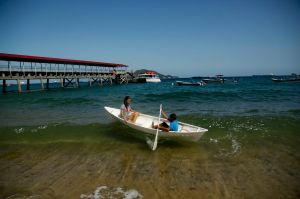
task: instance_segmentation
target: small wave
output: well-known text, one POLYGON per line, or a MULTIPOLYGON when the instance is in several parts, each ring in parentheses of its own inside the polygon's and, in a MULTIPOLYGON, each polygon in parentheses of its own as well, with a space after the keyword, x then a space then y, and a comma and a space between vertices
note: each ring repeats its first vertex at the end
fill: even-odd
POLYGON ((239 142, 238 142, 234 139, 232 139, 232 150, 231 154, 236 154, 240 152, 241 146, 239 142))
POLYGON ((35 133, 41 130, 43 130, 49 127, 47 126, 49 125, 42 125, 40 126, 39 126, 36 128, 31 129, 30 132, 35 133))
POLYGON ((264 128, 263 129, 264 124, 261 124, 257 123, 259 124, 240 123, 241 124, 236 124, 231 128, 230 129, 235 132, 249 132, 262 131, 266 132, 268 130, 264 128))
MULTIPOLYGON (((216 156, 215 154, 215 157, 220 158, 235 156, 240 153, 241 149, 241 145, 240 142, 238 142, 235 138, 231 138, 231 145, 230 149, 222 148, 216 156)), ((227 136, 230 137, 232 136, 227 136)))
POLYGON ((295 114, 300 114, 300 109, 291 109, 287 111, 287 112, 295 114))
POLYGON ((91 194, 82 194, 80 195, 80 199, 101 199, 99 198, 110 199, 122 198, 125 199, 140 199, 144 197, 135 189, 124 190, 124 189, 120 187, 114 188, 110 187, 103 185, 105 186, 101 186, 97 187, 95 191, 91 194))
POLYGON ((41 125, 43 126, 39 126, 38 129, 45 129, 49 126, 45 125, 41 125))
POLYGON ((209 142, 210 141, 212 143, 218 143, 218 140, 216 139, 210 138, 209 142))
POLYGON ((252 109, 245 111, 245 113, 257 113, 261 110, 257 109, 252 109))
POLYGON ((174 99, 178 100, 194 98, 198 100, 204 99, 205 100, 214 100, 212 101, 222 100, 227 101, 235 99, 241 99, 241 97, 239 94, 239 93, 232 92, 214 91, 204 91, 200 92, 194 91, 181 91, 179 92, 169 92, 153 94, 145 94, 146 99, 151 101, 154 100, 174 99))
POLYGON ((40 199, 43 197, 40 195, 27 195, 16 194, 12 195, 6 198, 7 199, 40 199))
POLYGON ((80 98, 44 98, 36 100, 35 99, 35 103, 39 103, 51 105, 62 105, 79 104, 91 104, 97 102, 97 100, 95 99, 79 97, 80 98))
POLYGON ((188 98, 196 94, 198 92, 165 92, 167 93, 153 94, 147 94, 145 95, 146 99, 150 100, 157 99, 170 99, 175 98, 173 99, 184 98, 188 98))
POLYGON ((25 128, 17 128, 13 130, 18 134, 23 133, 25 130, 25 128))

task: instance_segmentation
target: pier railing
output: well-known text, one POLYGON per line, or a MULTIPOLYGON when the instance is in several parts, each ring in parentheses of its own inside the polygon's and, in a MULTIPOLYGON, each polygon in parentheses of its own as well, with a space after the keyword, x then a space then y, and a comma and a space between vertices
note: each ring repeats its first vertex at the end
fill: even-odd
POLYGON ((22 92, 21 80, 27 80, 27 84, 26 90, 30 90, 30 80, 38 79, 41 83, 41 90, 44 90, 44 80, 46 80, 46 88, 49 88, 49 79, 59 79, 61 83, 61 88, 71 86, 79 87, 80 79, 87 79, 90 86, 96 83, 101 85, 107 81, 110 85, 114 82, 118 84, 128 83, 126 65, 101 62, 97 62, 74 60, 70 60, 55 58, 25 56, 21 55, 19 60, 18 55, 13 55, 12 59, 8 53, 8 56, 0 53, 0 78, 3 82, 3 92, 6 92, 6 80, 16 80, 18 87, 18 91, 22 92))
POLYGON ((20 76, 25 76, 30 74, 32 76, 37 76, 40 74, 56 76, 62 74, 73 74, 88 75, 88 74, 92 75, 113 74, 114 72, 119 74, 124 73, 126 73, 126 69, 113 69, 105 67, 89 66, 72 65, 62 64, 51 64, 23 63, 19 63, 9 62, 5 64, 3 63, 0 64, 0 72, 5 75, 8 79, 11 78, 17 74, 20 76))

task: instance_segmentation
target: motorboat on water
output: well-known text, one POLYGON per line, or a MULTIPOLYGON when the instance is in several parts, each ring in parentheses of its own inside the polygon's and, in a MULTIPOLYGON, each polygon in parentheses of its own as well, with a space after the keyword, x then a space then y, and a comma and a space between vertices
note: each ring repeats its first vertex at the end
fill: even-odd
POLYGON ((138 79, 146 79, 144 80, 148 83, 157 83, 161 82, 161 81, 157 73, 153 72, 145 72, 147 73, 139 74, 137 78, 138 79))
POLYGON ((280 79, 272 78, 272 81, 275 82, 300 82, 300 78, 286 79, 280 79))
POLYGON ((176 84, 179 86, 204 86, 206 83, 202 81, 196 82, 190 82, 180 81, 176 81, 176 84))
POLYGON ((273 82, 300 82, 300 75, 293 74, 289 77, 281 78, 277 78, 273 77, 271 78, 273 82))
MULTIPOLYGON (((157 129, 152 128, 152 121, 154 124, 158 124, 158 117, 155 117, 148 115, 140 113, 135 123, 129 122, 124 122, 124 119, 120 117, 120 109, 109 107, 104 107, 107 112, 115 119, 120 122, 121 122, 130 127, 137 130, 146 137, 148 136, 152 137, 156 135, 157 129)), ((179 128, 178 132, 171 131, 169 132, 165 132, 161 130, 158 130, 158 139, 163 139, 180 140, 191 141, 195 142, 199 140, 204 134, 204 133, 208 131, 207 129, 197 126, 181 122, 177 122, 179 123, 179 128)), ((164 119, 160 119, 161 122, 164 122, 168 123, 168 121, 164 119)))
POLYGON ((216 75, 216 77, 214 78, 208 78, 202 79, 203 82, 208 83, 224 83, 226 80, 223 75, 216 75))

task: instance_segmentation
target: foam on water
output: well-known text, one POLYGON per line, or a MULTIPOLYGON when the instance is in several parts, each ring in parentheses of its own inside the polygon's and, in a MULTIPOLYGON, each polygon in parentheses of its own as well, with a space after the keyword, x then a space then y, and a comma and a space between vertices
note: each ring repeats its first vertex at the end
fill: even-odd
POLYGON ((25 130, 25 128, 16 128, 14 131, 18 134, 23 133, 25 130))
POLYGON ((241 151, 241 143, 236 139, 238 138, 234 137, 230 134, 223 137, 219 137, 218 139, 212 138, 209 139, 209 142, 214 144, 218 144, 218 149, 219 147, 218 153, 213 157, 219 158, 232 157, 238 155, 241 151), (227 142, 230 141, 230 148, 227 146, 223 144, 226 142, 227 142))
POLYGON ((39 129, 45 129, 49 126, 46 125, 42 125, 37 128, 39 129))
POLYGON ((232 139, 232 149, 231 154, 235 154, 239 153, 241 148, 241 144, 235 139, 232 139))
MULTIPOLYGON (((34 133, 40 131, 40 130, 44 130, 48 128, 48 125, 41 125, 36 128, 29 130, 34 133)), ((53 126, 54 126, 54 125, 53 124, 53 126)))
MULTIPOLYGON (((37 127, 30 130, 30 132, 34 132, 33 133, 37 132, 41 130, 46 130, 44 129, 48 128, 48 125, 41 125, 37 127)), ((23 127, 19 127, 21 128, 15 128, 14 131, 15 133, 20 134, 25 132, 25 128, 23 127)))
POLYGON ((210 138, 210 140, 209 141, 213 143, 217 143, 219 141, 216 139, 210 138))
POLYGON ((40 195, 26 195, 28 196, 19 194, 15 194, 13 195, 12 195, 6 198, 7 199, 42 199, 42 196, 40 195))
POLYGON ((105 198, 114 199, 120 198, 127 199, 140 199, 144 197, 136 190, 134 189, 125 190, 121 187, 113 188, 114 187, 110 187, 103 185, 105 186, 101 186, 97 187, 95 191, 91 194, 82 194, 80 195, 80 199, 107 199, 105 198))

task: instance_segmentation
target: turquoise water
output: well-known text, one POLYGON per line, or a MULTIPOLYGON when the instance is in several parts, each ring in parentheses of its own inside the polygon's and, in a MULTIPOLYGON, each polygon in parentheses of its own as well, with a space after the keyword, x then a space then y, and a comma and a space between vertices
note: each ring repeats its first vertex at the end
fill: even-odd
POLYGON ((107 116, 103 108, 105 106, 120 107, 124 96, 129 95, 133 98, 133 102, 132 107, 141 112, 154 115, 158 114, 159 104, 162 104, 168 113, 175 112, 179 116, 198 116, 199 118, 206 117, 224 117, 228 116, 241 117, 247 116, 258 117, 290 117, 299 119, 300 111, 300 83, 274 83, 268 78, 250 77, 248 78, 240 78, 239 83, 211 84, 201 87, 181 87, 174 85, 174 81, 164 81, 159 84, 135 84, 107 86, 100 87, 96 86, 91 88, 87 87, 78 89, 61 89, 42 92, 22 93, 9 93, 0 95, 0 126, 41 125, 55 123, 74 123, 78 124, 101 123, 111 122, 107 116))
POLYGON ((15 194, 24 197, 39 195, 43 198, 91 198, 94 192, 103 190, 104 198, 117 198, 117 190, 123 190, 122 193, 132 193, 147 198, 299 198, 300 166, 300 83, 275 83, 264 77, 240 77, 238 83, 228 82, 224 84, 208 84, 202 87, 181 87, 176 85, 173 79, 157 84, 136 84, 89 87, 83 83, 81 88, 57 89, 40 92, 0 94, 0 171, 0 197, 7 198, 15 194), (168 141, 159 143, 156 152, 150 151, 144 140, 132 135, 140 133, 113 120, 104 110, 103 106, 120 107, 125 95, 130 95, 133 99, 132 107, 140 112, 152 115, 158 115, 159 105, 163 104, 166 113, 175 112, 181 121, 207 128, 208 132, 196 143, 180 143, 168 141))

